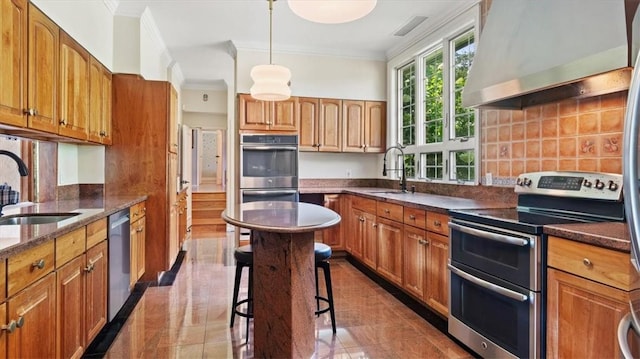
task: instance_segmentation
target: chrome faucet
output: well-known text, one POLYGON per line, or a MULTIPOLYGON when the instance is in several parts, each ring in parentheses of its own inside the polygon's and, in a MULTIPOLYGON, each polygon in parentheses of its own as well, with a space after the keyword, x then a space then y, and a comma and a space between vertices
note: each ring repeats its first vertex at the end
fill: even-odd
POLYGON ((399 142, 397 145, 388 147, 384 153, 383 164, 383 170, 382 175, 385 176, 387 175, 387 171, 401 171, 401 180, 400 184, 402 192, 407 192, 406 174, 406 170, 404 164, 404 154, 403 147, 399 142), (402 164, 401 168, 387 169, 386 166, 386 157, 388 153, 391 149, 396 149, 401 152, 402 164))
POLYGON ((18 166, 18 170, 20 174, 20 176, 25 176, 29 175, 29 171, 26 165, 22 160, 22 159, 12 152, 4 150, 0 150, 0 155, 5 155, 11 158, 16 162, 18 166))

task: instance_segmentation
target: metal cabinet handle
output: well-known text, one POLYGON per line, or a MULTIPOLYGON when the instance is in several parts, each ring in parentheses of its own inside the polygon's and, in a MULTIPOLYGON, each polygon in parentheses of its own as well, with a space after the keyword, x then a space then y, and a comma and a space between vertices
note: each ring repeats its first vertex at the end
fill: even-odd
POLYGON ((7 333, 12 333, 16 330, 17 326, 17 324, 15 320, 13 320, 8 323, 9 324, 3 325, 0 328, 0 329, 9 332, 7 333))
POLYGON ((525 246, 529 244, 528 240, 521 238, 509 236, 491 232, 489 232, 469 227, 459 225, 455 223, 449 222, 449 227, 450 229, 462 232, 468 234, 486 239, 500 242, 513 245, 521 246, 525 246))
POLYGON ((582 261, 582 262, 585 266, 590 268, 591 267, 593 266, 592 262, 587 258, 584 258, 582 261))
POLYGON ((430 243, 427 240, 421 239, 417 242, 422 245, 426 245, 430 243))
POLYGON ((499 286, 494 284, 471 275, 458 269, 450 264, 447 264, 447 266, 451 272, 468 281, 502 296, 506 297, 522 302, 528 300, 529 296, 499 286))
POLYGON ((19 328, 23 327, 25 321, 23 316, 19 316, 16 322, 16 327, 19 328))
POLYGON ((59 121, 60 126, 61 125, 66 126, 67 124, 66 120, 62 119, 59 121))
POLYGON ((89 272, 91 272, 95 269, 95 265, 94 263, 90 263, 84 268, 85 272, 91 273, 89 272))
POLYGON ((138 227, 136 230, 136 232, 140 233, 141 232, 145 229, 142 227, 138 227))
POLYGON ((37 114, 37 110, 33 108, 31 108, 24 110, 23 113, 29 116, 36 116, 37 114))
POLYGON ((45 261, 44 259, 40 259, 40 260, 33 262, 32 265, 33 268, 43 269, 45 265, 45 261))
POLYGON ((364 222, 365 220, 365 218, 364 217, 360 217, 357 219, 361 222, 364 222))
POLYGON ((387 214, 391 213, 390 212, 390 210, 388 209, 384 209, 384 212, 387 214))
POLYGON ((415 215, 409 215, 409 219, 411 220, 415 220, 416 219, 415 215))
POLYGON ((438 220, 434 220, 433 222, 434 226, 440 227, 441 226, 441 222, 438 220))

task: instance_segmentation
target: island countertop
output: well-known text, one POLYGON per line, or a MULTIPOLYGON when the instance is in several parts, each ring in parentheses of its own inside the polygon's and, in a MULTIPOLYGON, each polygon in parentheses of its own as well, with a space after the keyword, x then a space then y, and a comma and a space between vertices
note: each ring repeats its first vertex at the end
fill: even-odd
POLYGON ((0 259, 4 259, 30 248, 86 225, 92 222, 106 217, 114 213, 132 206, 147 199, 147 196, 111 196, 107 198, 93 198, 73 200, 64 200, 36 203, 32 205, 3 210, 3 218, 13 215, 39 213, 80 213, 77 215, 54 223, 19 225, 0 225, 0 259))

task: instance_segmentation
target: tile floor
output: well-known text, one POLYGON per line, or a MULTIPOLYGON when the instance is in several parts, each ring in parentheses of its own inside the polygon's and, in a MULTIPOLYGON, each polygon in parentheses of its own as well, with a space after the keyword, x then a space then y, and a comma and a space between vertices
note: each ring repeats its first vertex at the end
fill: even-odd
MULTIPOLYGON (((200 236, 188 242, 189 247, 181 267, 172 286, 148 287, 106 354, 107 358, 252 358, 252 337, 245 343, 245 319, 237 317, 234 327, 229 329, 230 310, 235 266, 233 255, 233 236, 221 234, 200 236)), ((316 358, 469 358, 474 357, 408 308, 345 260, 336 258, 331 261, 331 268, 336 309, 337 335, 332 334, 329 313, 322 314, 316 321, 316 358)), ((246 270, 240 295, 246 294, 246 270)))

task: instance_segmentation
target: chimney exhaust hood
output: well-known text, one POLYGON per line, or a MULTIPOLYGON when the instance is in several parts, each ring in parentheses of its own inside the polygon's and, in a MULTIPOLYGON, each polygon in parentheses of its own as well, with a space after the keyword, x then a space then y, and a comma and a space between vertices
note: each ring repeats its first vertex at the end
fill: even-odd
POLYGON ((640 43, 640 16, 635 16, 638 11, 639 0, 493 0, 462 95, 462 106, 469 107, 520 109, 530 106, 571 98, 587 97, 628 90, 632 68, 640 43))

